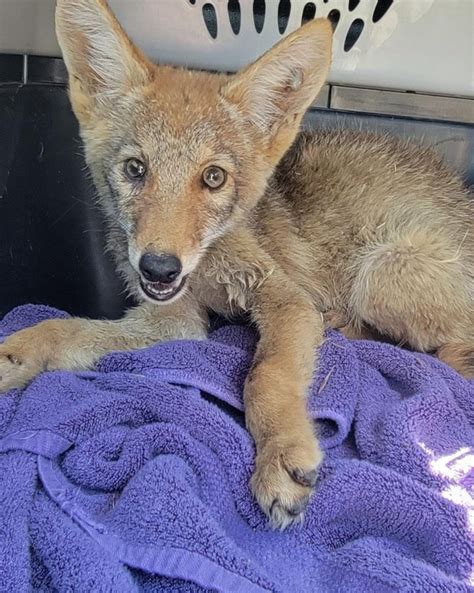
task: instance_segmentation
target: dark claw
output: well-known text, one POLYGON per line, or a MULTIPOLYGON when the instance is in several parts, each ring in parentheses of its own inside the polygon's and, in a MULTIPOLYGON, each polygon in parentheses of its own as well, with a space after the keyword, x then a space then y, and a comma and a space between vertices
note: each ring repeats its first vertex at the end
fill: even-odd
POLYGON ((286 507, 277 499, 274 500, 270 508, 269 515, 272 516, 276 507, 279 508, 280 512, 283 512, 294 518, 300 516, 305 510, 308 505, 310 498, 311 497, 307 496, 290 507, 286 507))
POLYGON ((272 516, 275 505, 279 504, 278 503, 278 499, 274 499, 272 503, 269 511, 269 515, 272 516))
POLYGON ((309 497, 306 497, 301 500, 291 507, 287 509, 286 509, 289 515, 296 517, 302 514, 305 510, 308 505, 309 501, 309 497))
POLYGON ((292 473, 293 479, 300 484, 307 487, 314 487, 316 482, 317 476, 317 470, 312 470, 305 472, 300 469, 295 469, 292 473))

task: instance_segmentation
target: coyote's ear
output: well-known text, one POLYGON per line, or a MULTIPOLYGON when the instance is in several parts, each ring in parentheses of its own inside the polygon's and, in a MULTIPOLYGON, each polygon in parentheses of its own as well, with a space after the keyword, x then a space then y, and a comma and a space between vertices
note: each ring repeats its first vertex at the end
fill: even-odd
POLYGON ((264 135, 273 156, 278 160, 294 139, 305 111, 316 97, 325 81, 330 67, 332 40, 332 25, 327 19, 316 19, 300 28, 282 40, 255 62, 237 74, 222 90, 224 96, 239 107, 249 121, 264 135))
POLYGON ((58 0, 56 11, 56 28, 57 36, 69 74, 70 82, 70 93, 74 108, 80 120, 88 117, 103 106, 110 107, 110 102, 132 87, 145 84, 151 75, 152 66, 129 39, 104 0, 58 0))

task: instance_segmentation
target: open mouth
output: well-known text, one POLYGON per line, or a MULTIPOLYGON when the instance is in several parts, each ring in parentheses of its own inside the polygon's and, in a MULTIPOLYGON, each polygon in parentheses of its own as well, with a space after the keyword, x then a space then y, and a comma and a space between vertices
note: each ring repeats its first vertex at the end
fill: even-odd
POLYGON ((140 283, 142 291, 151 299, 161 302, 164 302, 169 300, 178 294, 183 288, 186 281, 186 277, 183 277, 179 284, 171 285, 158 282, 148 282, 140 278, 140 283))

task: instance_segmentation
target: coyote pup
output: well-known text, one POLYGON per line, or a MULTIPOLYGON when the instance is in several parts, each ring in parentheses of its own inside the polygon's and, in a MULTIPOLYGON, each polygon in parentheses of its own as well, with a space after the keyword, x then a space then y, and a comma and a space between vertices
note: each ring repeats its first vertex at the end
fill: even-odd
POLYGON ((57 32, 70 77, 70 98, 80 125, 87 160, 108 219, 108 238, 118 269, 141 304, 117 321, 75 319, 46 321, 9 337, 0 348, 0 390, 22 386, 44 369, 87 369, 109 350, 142 348, 161 339, 206 337, 207 311, 226 315, 237 310, 248 313, 259 329, 260 341, 245 388, 246 423, 256 443, 256 466, 251 485, 255 496, 274 527, 282 528, 301 518, 315 483, 322 456, 306 410, 305 397, 315 363, 315 352, 323 340, 324 314, 343 321, 343 331, 354 338, 373 330, 421 351, 433 352, 466 376, 474 375, 474 252, 473 207, 460 181, 429 150, 385 138, 349 132, 299 133, 300 120, 326 80, 331 58, 332 27, 327 20, 316 19, 285 38, 254 63, 235 75, 211 74, 153 64, 131 43, 104 0, 57 0, 57 32))

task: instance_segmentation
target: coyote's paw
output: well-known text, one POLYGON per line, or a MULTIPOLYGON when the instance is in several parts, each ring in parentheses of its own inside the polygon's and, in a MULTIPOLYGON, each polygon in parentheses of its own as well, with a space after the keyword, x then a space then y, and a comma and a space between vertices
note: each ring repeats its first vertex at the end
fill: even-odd
POLYGON ((318 468, 322 459, 322 455, 318 447, 315 437, 309 433, 306 437, 301 435, 286 436, 280 435, 267 441, 257 453, 256 468, 251 481, 252 490, 261 508, 269 518, 273 528, 284 529, 290 525, 303 519, 304 512, 308 504, 316 482, 318 468))
POLYGON ((5 392, 11 389, 23 387, 37 375, 48 368, 55 355, 61 348, 60 340, 58 340, 58 324, 64 324, 68 320, 47 320, 29 328, 17 332, 8 337, 0 346, 0 392, 5 392))

